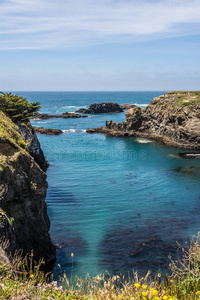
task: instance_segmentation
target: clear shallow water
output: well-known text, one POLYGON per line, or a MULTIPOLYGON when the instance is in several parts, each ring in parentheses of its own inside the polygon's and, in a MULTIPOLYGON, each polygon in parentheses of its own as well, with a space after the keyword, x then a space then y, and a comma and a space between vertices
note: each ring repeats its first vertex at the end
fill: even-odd
MULTIPOLYGON (((45 154, 51 165, 47 172, 49 187, 46 200, 48 204, 48 211, 51 222, 51 236, 55 242, 60 244, 61 248, 57 250, 57 262, 66 273, 71 277, 71 252, 74 253, 73 275, 84 276, 88 273, 94 276, 107 270, 110 274, 117 273, 131 273, 137 269, 141 275, 151 268, 155 272, 167 267, 169 254, 176 255, 176 240, 184 245, 190 237, 198 233, 200 226, 200 191, 199 187, 200 171, 200 160, 177 158, 175 154, 184 150, 163 146, 145 139, 137 138, 118 138, 108 137, 101 134, 86 134, 85 129, 104 125, 106 120, 125 121, 125 113, 115 114, 92 115, 87 118, 79 119, 66 119, 32 120, 33 125, 61 129, 65 131, 61 136, 38 135, 45 154)), ((162 92, 112 92, 108 93, 66 92, 17 92, 31 101, 39 101, 42 106, 41 112, 54 113, 73 112, 81 107, 88 107, 91 103, 107 101, 114 101, 120 104, 127 103, 134 103, 143 107, 149 103, 153 98, 162 94, 162 92)), ((58 275, 60 271, 57 264, 53 272, 58 275)))

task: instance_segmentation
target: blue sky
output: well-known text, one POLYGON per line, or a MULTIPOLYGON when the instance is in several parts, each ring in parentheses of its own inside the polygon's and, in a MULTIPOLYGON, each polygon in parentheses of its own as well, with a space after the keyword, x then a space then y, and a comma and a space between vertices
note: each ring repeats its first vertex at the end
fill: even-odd
POLYGON ((170 0, 166 1, 150 0, 57 0, 0 0, 0 90, 7 91, 26 91, 111 91, 166 90, 200 90, 200 0, 191 1, 185 0, 170 0))

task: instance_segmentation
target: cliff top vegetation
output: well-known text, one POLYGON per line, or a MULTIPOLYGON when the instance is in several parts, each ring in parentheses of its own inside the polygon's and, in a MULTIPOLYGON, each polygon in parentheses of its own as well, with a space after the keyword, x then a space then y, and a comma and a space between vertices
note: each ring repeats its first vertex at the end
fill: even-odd
POLYGON ((14 146, 20 147, 24 149, 27 149, 27 145, 22 138, 22 137, 17 126, 13 123, 11 119, 8 117, 0 110, 0 141, 4 141, 7 140, 14 144, 16 145, 14 146))
POLYGON ((156 101, 153 101, 154 104, 156 104, 158 100, 166 102, 173 102, 174 104, 186 106, 200 105, 200 91, 174 91, 166 93, 165 94, 159 97, 155 98, 156 101))
POLYGON ((21 122, 27 122, 31 116, 41 108, 39 102, 35 102, 31 103, 27 101, 27 99, 21 96, 15 95, 11 93, 5 93, 1 92, 0 95, 0 110, 2 111, 8 116, 12 119, 12 121, 16 123, 21 122))
MULTIPOLYGON (((200 299, 200 246, 199 235, 196 239, 192 239, 189 250, 182 249, 183 253, 182 258, 177 261, 171 261, 170 266, 171 275, 163 281, 160 273, 153 281, 149 279, 149 271, 145 277, 139 279, 136 272, 134 278, 125 280, 123 275, 110 276, 99 275, 93 278, 88 275, 85 279, 75 278, 73 281, 67 278, 65 274, 62 275, 59 282, 53 281, 53 279, 49 282, 46 277, 40 270, 41 263, 37 264, 33 263, 33 254, 23 259, 17 255, 13 258, 9 260, 3 251, 3 245, 0 243, 0 299, 12 299, 16 300, 27 299, 55 299, 82 300, 84 299, 105 300, 187 300, 192 299, 195 300, 200 299)), ((71 255, 73 264, 74 255, 71 255)))

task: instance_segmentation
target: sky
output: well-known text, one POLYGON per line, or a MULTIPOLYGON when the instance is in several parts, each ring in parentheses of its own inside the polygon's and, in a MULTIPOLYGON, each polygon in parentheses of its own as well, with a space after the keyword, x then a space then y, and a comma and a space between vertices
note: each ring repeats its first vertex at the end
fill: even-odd
POLYGON ((0 0, 0 90, 5 91, 156 91, 185 90, 200 90, 200 0, 70 0, 0 0))

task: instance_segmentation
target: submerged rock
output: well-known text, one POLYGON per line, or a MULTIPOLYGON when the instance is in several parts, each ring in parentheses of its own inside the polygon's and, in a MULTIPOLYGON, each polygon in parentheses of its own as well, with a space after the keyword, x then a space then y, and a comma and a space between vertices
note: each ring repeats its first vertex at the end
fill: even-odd
POLYGON ((87 109, 80 109, 76 111, 77 113, 90 114, 108 113, 118 113, 123 112, 123 109, 116 103, 110 102, 106 102, 104 103, 99 103, 91 104, 89 108, 87 109))
POLYGON ((135 107, 126 111, 126 121, 119 123, 111 121, 107 121, 106 126, 94 129, 88 129, 87 132, 91 133, 98 132, 107 134, 113 136, 132 136, 148 138, 164 143, 164 144, 183 148, 194 149, 200 149, 200 92, 170 92, 156 98, 145 108, 135 107))
POLYGON ((45 128, 41 127, 34 127, 35 132, 43 134, 52 135, 59 135, 63 133, 63 131, 58 129, 45 128))
POLYGON ((7 251, 13 254, 17 250, 23 250, 23 255, 30 254, 33 249, 35 261, 44 258, 46 265, 50 265, 54 263, 56 259, 56 248, 52 243, 49 233, 50 223, 47 213, 47 205, 45 201, 46 193, 48 185, 46 179, 46 173, 40 167, 36 160, 41 149, 35 133, 30 124, 24 124, 17 126, 7 117, 0 111, 0 188, 0 209, 1 213, 0 224, 0 237, 3 237, 10 242, 7 251), (36 159, 33 158, 36 153, 36 159))

